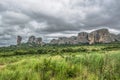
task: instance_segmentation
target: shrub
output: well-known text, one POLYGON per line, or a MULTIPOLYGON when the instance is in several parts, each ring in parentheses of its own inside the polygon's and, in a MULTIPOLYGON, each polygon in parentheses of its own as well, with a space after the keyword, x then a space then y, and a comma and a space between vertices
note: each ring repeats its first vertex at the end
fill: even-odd
POLYGON ((48 52, 44 49, 40 49, 36 51, 38 52, 36 53, 41 54, 46 54, 48 52))

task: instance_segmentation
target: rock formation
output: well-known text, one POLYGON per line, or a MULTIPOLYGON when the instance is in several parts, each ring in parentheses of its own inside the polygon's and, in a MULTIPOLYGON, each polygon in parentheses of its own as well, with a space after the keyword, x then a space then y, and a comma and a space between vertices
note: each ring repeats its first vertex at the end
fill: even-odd
POLYGON ((21 36, 17 36, 17 45, 20 45, 22 40, 22 37, 21 36))
POLYGON ((38 38, 36 38, 35 41, 36 44, 41 44, 42 42, 42 38, 40 37, 38 38))
POLYGON ((28 40, 28 43, 35 43, 35 38, 36 40, 35 36, 30 36, 28 40))
POLYGON ((61 37, 57 39, 53 39, 51 42, 51 44, 83 44, 90 43, 88 44, 102 43, 108 43, 116 41, 120 41, 120 34, 118 35, 111 34, 108 29, 101 29, 93 31, 90 33, 82 32, 77 34, 79 35, 76 37, 68 37, 70 38, 65 37, 61 37))
MULTIPOLYGON (((77 34, 79 35, 75 36, 69 37, 60 37, 57 39, 55 39, 51 40, 50 44, 59 44, 57 45, 64 44, 89 44, 104 43, 109 43, 117 41, 120 41, 120 34, 117 35, 110 33, 108 29, 98 29, 100 30, 96 30, 89 33, 85 32, 81 32, 77 34)), ((37 38, 34 36, 30 36, 27 43, 32 46, 35 45, 43 45, 46 44, 42 42, 42 38, 41 37, 37 38)), ((22 38, 21 36, 17 36, 17 45, 21 44, 22 38)))
POLYGON ((59 37, 61 38, 51 40, 50 44, 77 44, 77 37, 73 36, 71 37, 59 37))
POLYGON ((78 44, 77 37, 75 36, 70 37, 68 38, 69 42, 68 44, 78 44))
POLYGON ((67 42, 66 43, 67 39, 66 37, 60 37, 58 40, 58 44, 66 44, 67 42))
POLYGON ((100 43, 109 43, 114 41, 114 37, 113 39, 112 37, 108 30, 106 29, 100 29, 95 31, 94 31, 89 34, 88 36, 89 44, 100 43))
POLYGON ((84 43, 82 44, 86 43, 89 43, 88 38, 88 33, 84 32, 80 32, 82 33, 78 33, 77 39, 78 43, 84 43))
POLYGON ((37 38, 34 36, 30 36, 28 40, 28 43, 40 45, 42 44, 42 38, 41 37, 37 38))
POLYGON ((118 34, 117 37, 117 41, 120 41, 120 34, 118 34))
POLYGON ((51 44, 58 44, 58 40, 56 39, 52 39, 50 43, 51 44))

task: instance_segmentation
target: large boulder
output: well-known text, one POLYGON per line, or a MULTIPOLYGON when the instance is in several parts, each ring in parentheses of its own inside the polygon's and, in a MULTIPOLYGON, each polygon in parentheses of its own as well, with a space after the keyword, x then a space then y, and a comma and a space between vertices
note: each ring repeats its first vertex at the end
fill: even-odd
POLYGON ((21 36, 17 36, 17 45, 20 45, 22 40, 22 37, 21 36))
POLYGON ((84 32, 82 32, 78 34, 77 39, 78 43, 84 43, 82 44, 89 43, 88 38, 88 33, 84 32))

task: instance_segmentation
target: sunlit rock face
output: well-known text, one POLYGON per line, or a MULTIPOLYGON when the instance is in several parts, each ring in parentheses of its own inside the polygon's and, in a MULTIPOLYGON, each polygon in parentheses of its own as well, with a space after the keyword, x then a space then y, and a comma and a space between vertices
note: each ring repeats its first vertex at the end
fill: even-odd
POLYGON ((17 36, 17 45, 20 45, 22 40, 22 37, 21 36, 17 36))
POLYGON ((82 32, 78 34, 77 39, 78 43, 89 43, 88 38, 88 33, 84 32, 82 32))

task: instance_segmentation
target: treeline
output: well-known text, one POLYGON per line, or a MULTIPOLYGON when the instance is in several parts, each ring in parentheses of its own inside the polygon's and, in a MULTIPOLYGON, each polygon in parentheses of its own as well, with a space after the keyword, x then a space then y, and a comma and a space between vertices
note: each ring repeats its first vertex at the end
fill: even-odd
POLYGON ((107 51, 120 49, 120 48, 119 44, 105 44, 107 45, 103 44, 105 45, 101 44, 102 45, 97 44, 99 45, 85 45, 86 46, 88 46, 88 48, 86 47, 84 47, 84 45, 81 46, 82 45, 72 45, 74 46, 70 45, 47 45, 40 47, 41 46, 37 47, 26 47, 28 46, 22 47, 18 46, 4 47, 0 48, 0 56, 11 56, 20 55, 35 54, 56 54, 71 53, 82 52, 86 53, 100 51, 107 51), (89 47, 93 47, 93 46, 95 47, 100 46, 104 46, 100 48, 94 48, 90 49, 89 47), (78 48, 73 48, 76 47, 78 48))

